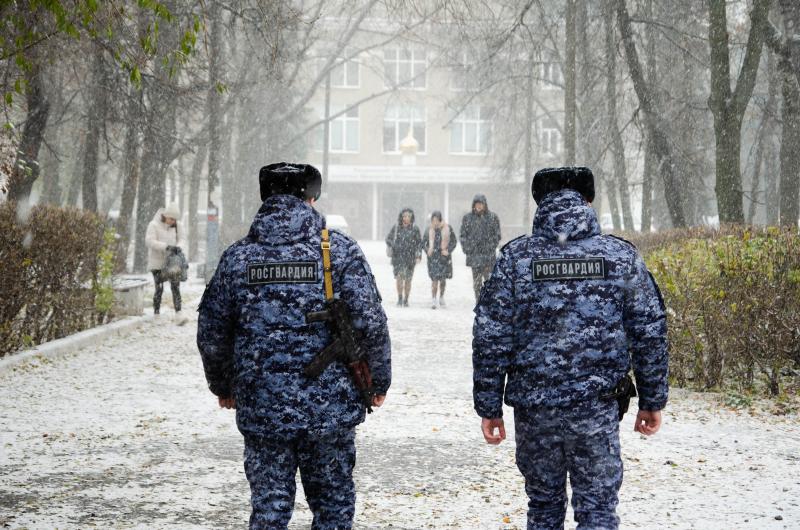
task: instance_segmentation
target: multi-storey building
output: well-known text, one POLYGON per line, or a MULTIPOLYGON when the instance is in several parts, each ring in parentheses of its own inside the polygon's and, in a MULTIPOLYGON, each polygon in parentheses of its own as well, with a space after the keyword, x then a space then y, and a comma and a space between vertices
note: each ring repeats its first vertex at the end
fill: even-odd
MULTIPOLYGON (((321 87, 310 104, 315 118, 323 120, 328 95, 330 117, 326 191, 319 205, 323 212, 341 214, 346 218, 355 237, 363 239, 383 239, 395 222, 401 207, 413 207, 420 226, 426 226, 429 213, 437 209, 458 231, 463 215, 469 211, 473 196, 479 192, 487 196, 489 207, 500 215, 505 240, 530 230, 530 207, 528 180, 521 174, 500 176, 494 161, 496 134, 503 124, 495 123, 495 105, 478 94, 473 98, 464 98, 470 91, 470 79, 463 66, 469 59, 462 53, 453 54, 458 58, 448 61, 435 60, 433 51, 418 44, 395 41, 357 54, 345 52, 345 57, 331 73, 329 88, 321 87)), ((560 126, 550 118, 535 124, 537 149, 535 162, 539 165, 554 165, 561 150, 560 126)), ((552 103, 555 109, 561 109, 560 70, 557 63, 537 63, 538 100, 552 103)), ((324 168, 324 127, 319 125, 310 139, 312 163, 324 168)), ((549 116, 561 116, 561 111, 552 111, 549 116)))

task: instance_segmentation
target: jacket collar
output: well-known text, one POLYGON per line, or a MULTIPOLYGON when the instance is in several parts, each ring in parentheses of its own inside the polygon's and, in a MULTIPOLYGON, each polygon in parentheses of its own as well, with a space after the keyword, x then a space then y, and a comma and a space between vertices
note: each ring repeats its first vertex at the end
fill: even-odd
POLYGON ((545 238, 562 242, 569 240, 577 240, 599 235, 601 231, 595 211, 579 192, 569 189, 565 189, 548 194, 540 203, 533 222, 533 234, 545 238))

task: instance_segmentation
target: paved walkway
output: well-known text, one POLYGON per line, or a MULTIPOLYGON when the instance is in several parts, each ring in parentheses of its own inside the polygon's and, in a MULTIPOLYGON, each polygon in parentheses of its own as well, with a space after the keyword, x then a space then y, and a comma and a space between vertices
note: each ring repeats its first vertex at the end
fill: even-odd
MULTIPOLYGON (((179 327, 165 317, 123 337, 55 359, 27 362, 0 373, 0 528, 244 528, 249 512, 249 491, 242 467, 242 441, 234 425, 232 412, 219 409, 206 388, 194 339, 196 324, 194 310, 203 286, 192 282, 185 298, 191 322, 179 327)), ((449 286, 447 309, 431 311, 425 266, 418 269, 410 308, 396 308, 390 269, 381 244, 365 244, 389 313, 394 355, 394 383, 385 406, 359 428, 357 476, 357 528, 400 528, 525 529, 524 486, 514 464, 513 427, 509 441, 496 448, 483 444, 471 402, 471 279, 460 255, 456 256, 456 276, 449 286)), ((623 422, 623 448, 626 477, 621 496, 622 528, 800 528, 800 423, 797 418, 721 410, 709 396, 674 391, 662 433, 648 440, 632 432, 632 415, 623 422)), ((293 528, 309 528, 310 516, 299 488, 293 528)))

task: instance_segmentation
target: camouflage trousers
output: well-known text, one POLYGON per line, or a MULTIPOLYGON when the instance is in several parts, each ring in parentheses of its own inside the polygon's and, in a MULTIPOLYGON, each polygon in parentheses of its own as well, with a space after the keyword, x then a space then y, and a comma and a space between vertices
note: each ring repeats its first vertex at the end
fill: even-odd
POLYGON ((351 528, 354 515, 355 489, 352 474, 356 459, 355 440, 355 428, 322 438, 317 438, 303 434, 290 441, 274 441, 245 437, 244 463, 246 475, 250 484, 252 512, 250 522, 250 529, 286 529, 294 509, 296 486, 295 478, 298 469, 308 505, 313 514, 312 530, 345 530, 351 528))
POLYGON ((620 453, 618 412, 615 400, 594 400, 568 408, 541 407, 530 409, 515 408, 516 463, 525 479, 525 488, 529 499, 528 530, 563 529, 567 505, 566 481, 568 474, 572 491, 572 505, 578 530, 595 530, 618 529, 619 520, 615 513, 618 502, 618 493, 623 477, 623 468, 620 453))

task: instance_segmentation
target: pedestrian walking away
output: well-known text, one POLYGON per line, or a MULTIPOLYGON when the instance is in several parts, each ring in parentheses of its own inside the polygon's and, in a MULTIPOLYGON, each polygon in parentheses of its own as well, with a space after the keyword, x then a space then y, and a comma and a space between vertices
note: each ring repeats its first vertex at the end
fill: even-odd
POLYGON ((500 221, 497 215, 489 210, 486 196, 479 194, 473 198, 471 211, 463 216, 460 232, 460 239, 463 251, 466 255, 466 265, 472 269, 473 281, 473 286, 476 302, 479 298, 481 289, 484 283, 489 277, 495 264, 497 248, 501 239, 500 221))
POLYGON ((410 208, 403 208, 399 214, 397 224, 393 226, 386 238, 387 252, 391 259, 398 297, 397 306, 407 306, 415 267, 421 260, 421 238, 420 231, 416 224, 414 211, 410 208))
POLYGON ((446 306, 444 297, 447 280, 453 276, 452 259, 452 253, 457 245, 456 236, 451 226, 442 220, 442 214, 439 210, 431 213, 431 224, 424 233, 422 245, 427 257, 427 266, 429 278, 431 279, 432 309, 446 306))
POLYGON ((594 198, 593 173, 587 167, 547 168, 535 174, 531 189, 538 206, 531 234, 506 243, 476 306, 473 333, 473 398, 486 442, 498 445, 505 437, 502 402, 514 408, 517 465, 525 480, 525 491, 529 495, 527 529, 562 529, 567 508, 566 480, 569 475, 575 519, 579 530, 618 529, 616 510, 623 469, 620 454, 619 423, 635 390, 628 373, 632 366, 639 397, 634 429, 647 436, 658 432, 668 393, 668 362, 665 308, 658 287, 633 244, 601 233, 599 223, 590 203, 594 198))
POLYGON ((356 456, 355 427, 364 420, 368 408, 382 406, 391 381, 390 344, 385 316, 371 270, 357 242, 340 232, 325 229, 325 220, 313 207, 321 192, 321 174, 311 165, 278 163, 263 167, 259 175, 262 203, 247 236, 226 249, 199 305, 197 340, 209 387, 223 408, 236 408, 236 423, 244 438, 244 468, 251 490, 250 529, 287 529, 294 508, 296 472, 298 468, 315 530, 351 529, 356 498, 353 476, 356 456))
POLYGON ((145 242, 148 249, 148 268, 154 277, 155 287, 153 306, 154 314, 160 314, 164 283, 168 282, 170 286, 174 309, 176 313, 176 320, 181 324, 187 321, 180 315, 182 304, 180 289, 181 273, 176 275, 167 264, 173 256, 177 256, 179 260, 183 257, 182 247, 185 246, 179 234, 178 220, 181 216, 177 203, 172 203, 164 208, 159 209, 148 225, 146 231, 145 242))

